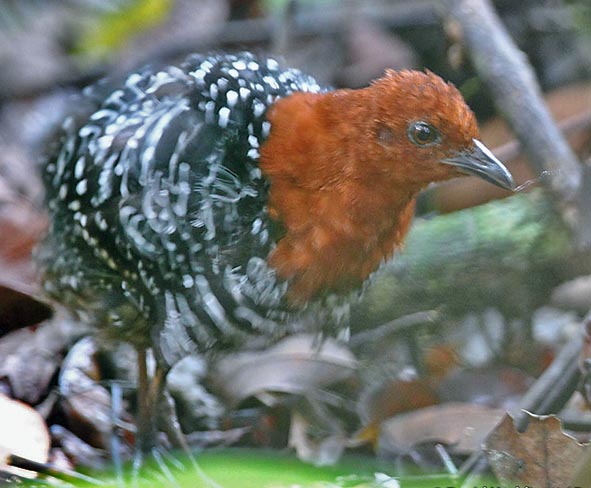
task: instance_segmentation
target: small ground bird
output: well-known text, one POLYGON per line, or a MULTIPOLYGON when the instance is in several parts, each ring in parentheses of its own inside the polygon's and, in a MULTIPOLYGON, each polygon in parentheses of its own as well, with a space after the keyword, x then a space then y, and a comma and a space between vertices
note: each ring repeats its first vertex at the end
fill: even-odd
POLYGON ((294 331, 334 332, 346 324, 346 307, 353 292, 400 247, 410 226, 417 194, 430 183, 471 173, 506 189, 514 188, 511 174, 480 141, 475 117, 456 88, 430 72, 390 71, 364 89, 330 91, 299 70, 282 68, 276 59, 242 54, 190 55, 182 65, 156 69, 148 66, 120 82, 104 81, 86 90, 49 151, 44 175, 51 226, 39 252, 47 292, 112 338, 134 344, 139 357, 139 404, 137 448, 146 453, 155 443, 154 409, 169 367, 189 352, 236 348, 245 344, 265 344, 294 331), (146 349, 153 348, 158 366, 151 379, 146 368, 146 349))

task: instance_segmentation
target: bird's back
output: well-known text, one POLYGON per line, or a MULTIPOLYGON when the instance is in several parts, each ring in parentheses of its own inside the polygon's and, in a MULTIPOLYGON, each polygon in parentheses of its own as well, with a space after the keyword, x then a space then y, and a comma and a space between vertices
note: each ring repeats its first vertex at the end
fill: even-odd
POLYGON ((247 54, 191 57, 181 65, 156 70, 148 67, 129 76, 119 87, 107 81, 90 88, 80 100, 75 115, 67 119, 45 167, 45 182, 52 225, 40 253, 48 292, 71 308, 86 313, 118 338, 144 345, 155 344, 165 361, 170 362, 191 349, 235 342, 252 333, 271 334, 287 313, 284 305, 285 283, 278 282, 265 261, 281 230, 274 228, 266 209, 268 185, 258 166, 259 149, 269 133, 270 125, 265 119, 266 111, 275 100, 296 91, 322 91, 313 79, 295 70, 282 70, 275 60, 247 54))

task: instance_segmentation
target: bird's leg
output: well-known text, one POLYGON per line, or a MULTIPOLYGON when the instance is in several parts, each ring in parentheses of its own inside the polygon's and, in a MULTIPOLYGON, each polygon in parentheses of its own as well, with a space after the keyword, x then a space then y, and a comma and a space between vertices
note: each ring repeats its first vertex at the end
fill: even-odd
MULTIPOLYGON (((183 433, 177 415, 174 401, 168 391, 164 387, 160 389, 158 401, 159 413, 159 418, 162 430, 166 433, 170 442, 174 447, 183 451, 198 479, 203 482, 202 485, 208 488, 221 488, 221 486, 212 479, 202 470, 183 433)), ((167 370, 164 377, 165 378, 167 370)))
POLYGON ((213 488, 221 488, 217 483, 206 475, 196 461, 181 430, 172 399, 166 392, 166 379, 169 369, 157 363, 151 379, 148 371, 146 350, 139 347, 137 351, 138 369, 138 388, 137 392, 138 408, 136 423, 136 449, 133 467, 133 478, 137 481, 139 477, 139 471, 148 456, 153 456, 171 486, 176 484, 173 475, 165 464, 157 448, 157 438, 159 422, 172 444, 184 451, 193 469, 205 486, 213 488))
POLYGON ((166 434, 172 446, 183 451, 190 456, 191 454, 190 448, 182 431, 176 411, 175 403, 169 392, 165 389, 163 390, 160 406, 160 424, 162 429, 166 434))
POLYGON ((157 365, 151 380, 148 372, 147 357, 145 348, 137 348, 138 374, 137 403, 136 432, 136 443, 134 465, 134 471, 138 471, 147 456, 152 453, 157 441, 157 407, 162 396, 167 370, 157 365))
POLYGON ((160 421, 161 419, 163 429, 166 433, 172 445, 183 451, 197 477, 203 482, 203 486, 210 488, 223 488, 207 475, 202 469, 198 463, 196 458, 192 451, 182 430, 177 416, 174 401, 167 391, 163 389, 162 394, 162 403, 159 405, 162 407, 160 421))

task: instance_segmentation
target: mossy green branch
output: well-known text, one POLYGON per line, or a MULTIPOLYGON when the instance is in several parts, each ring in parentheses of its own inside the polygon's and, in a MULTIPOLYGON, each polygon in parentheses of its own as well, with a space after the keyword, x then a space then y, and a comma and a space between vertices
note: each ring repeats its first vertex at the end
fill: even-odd
POLYGON ((416 220, 401 254, 377 273, 354 315, 363 318, 362 327, 423 310, 443 308, 448 316, 459 316, 493 307, 511 317, 526 317, 536 308, 548 301, 549 295, 554 286, 590 267, 589 259, 576 259, 569 232, 547 197, 541 191, 528 194, 519 194, 509 198, 451 214, 416 220))

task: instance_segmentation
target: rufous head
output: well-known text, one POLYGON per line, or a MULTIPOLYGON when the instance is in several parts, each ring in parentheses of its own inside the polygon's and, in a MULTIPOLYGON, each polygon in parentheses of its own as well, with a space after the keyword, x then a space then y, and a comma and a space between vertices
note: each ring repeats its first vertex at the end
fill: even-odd
POLYGON ((514 184, 510 173, 479 140, 479 131, 475 116, 456 87, 430 72, 406 71, 397 72, 388 70, 383 77, 375 81, 366 90, 365 96, 372 101, 374 115, 372 131, 375 143, 381 148, 382 154, 376 157, 396 161, 396 169, 406 184, 415 182, 420 185, 430 182, 448 179, 464 173, 473 174, 503 188, 512 189, 514 184))
POLYGON ((476 118, 457 89, 430 72, 402 71, 387 71, 385 76, 361 90, 338 90, 326 93, 296 93, 276 102, 266 114, 272 126, 270 136, 261 149, 260 167, 270 186, 268 206, 270 217, 280 223, 285 232, 268 258, 279 277, 289 281, 291 303, 301 303, 328 291, 348 289, 357 286, 401 245, 409 229, 418 192, 432 182, 446 180, 465 173, 474 174, 506 189, 513 189, 513 180, 509 172, 480 141, 476 118))

